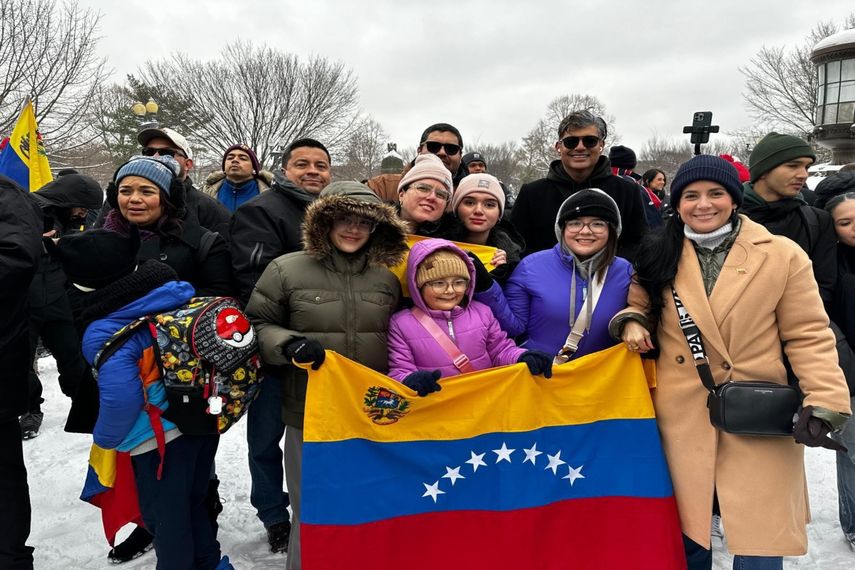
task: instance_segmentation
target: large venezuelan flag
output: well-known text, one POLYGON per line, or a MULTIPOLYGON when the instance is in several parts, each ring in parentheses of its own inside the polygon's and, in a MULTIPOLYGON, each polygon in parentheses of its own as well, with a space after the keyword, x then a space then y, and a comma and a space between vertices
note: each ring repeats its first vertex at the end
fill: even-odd
POLYGON ((32 101, 27 100, 7 144, 0 153, 0 174, 7 176, 29 191, 34 192, 52 180, 52 176, 42 140, 39 133, 32 101))
POLYGON ((685 568, 680 526, 668 470, 661 447, 642 361, 620 345, 555 368, 552 380, 532 376, 522 364, 444 379, 442 391, 421 399, 401 384, 329 351, 321 369, 310 372, 304 431, 302 486, 302 560, 305 568, 430 569, 453 567, 478 569, 621 568, 685 568))

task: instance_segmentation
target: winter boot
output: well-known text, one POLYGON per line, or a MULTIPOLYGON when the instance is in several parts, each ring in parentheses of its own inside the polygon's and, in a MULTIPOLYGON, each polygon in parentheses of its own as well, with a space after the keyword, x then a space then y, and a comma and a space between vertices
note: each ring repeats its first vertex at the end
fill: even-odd
POLYGON ((23 440, 33 439, 39 435, 39 431, 43 421, 44 416, 42 412, 28 412, 21 416, 19 420, 23 440))
POLYGON ((137 526, 123 542, 113 548, 108 554, 108 559, 111 564, 120 564, 137 558, 152 549, 153 535, 141 526, 137 526))
POLYGON ((271 553, 282 553, 287 552, 289 543, 289 537, 291 529, 291 524, 287 519, 286 521, 272 525, 266 529, 271 553))

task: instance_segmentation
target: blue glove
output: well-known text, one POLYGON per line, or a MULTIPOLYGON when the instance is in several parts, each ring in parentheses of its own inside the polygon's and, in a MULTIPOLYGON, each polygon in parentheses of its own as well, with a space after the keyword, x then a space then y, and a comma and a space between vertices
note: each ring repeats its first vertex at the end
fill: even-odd
POLYGON ((534 350, 530 350, 525 352, 519 357, 518 361, 526 364, 529 370, 532 375, 542 375, 548 379, 552 377, 552 371, 553 357, 544 352, 534 350))
POLYGON ((420 397, 423 397, 430 393, 442 390, 438 380, 442 374, 438 369, 431 371, 417 371, 410 374, 401 381, 404 385, 417 392, 420 397))
POLYGON ((312 370, 318 370, 325 358, 325 351, 322 345, 316 340, 312 339, 303 338, 292 341, 285 346, 284 351, 286 356, 299 363, 312 363, 312 370))

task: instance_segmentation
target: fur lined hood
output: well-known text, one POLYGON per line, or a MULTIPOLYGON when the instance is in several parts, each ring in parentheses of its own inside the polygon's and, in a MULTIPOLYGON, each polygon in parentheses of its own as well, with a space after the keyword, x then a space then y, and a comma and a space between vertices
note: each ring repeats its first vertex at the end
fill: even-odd
MULTIPOLYGON (((369 265, 392 267, 402 262, 408 249, 405 239, 406 235, 406 225, 397 215, 393 206, 381 202, 375 195, 373 200, 367 200, 346 194, 334 194, 321 197, 308 207, 302 227, 302 236, 305 252, 312 257, 321 260, 331 257, 334 249, 329 237, 335 217, 341 215, 353 215, 363 217, 378 223, 375 231, 371 234, 367 243, 359 253, 366 253, 369 265)), ((366 187, 367 192, 372 192, 366 187)))

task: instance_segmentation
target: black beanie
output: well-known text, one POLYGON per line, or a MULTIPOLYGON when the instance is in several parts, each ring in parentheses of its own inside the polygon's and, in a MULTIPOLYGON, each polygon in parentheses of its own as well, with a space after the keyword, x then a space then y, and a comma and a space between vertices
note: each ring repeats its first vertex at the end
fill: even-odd
POLYGON ((133 223, 130 227, 130 235, 125 237, 116 232, 103 229, 95 229, 65 236, 56 245, 50 238, 44 241, 46 248, 51 255, 62 263, 63 269, 69 281, 76 286, 88 289, 99 289, 133 272, 137 266, 137 255, 140 244, 140 236, 137 228, 133 223))
POLYGON ((731 196, 736 206, 740 207, 743 201, 742 186, 739 181, 738 173, 733 164, 718 156, 708 155, 699 155, 681 164, 671 184, 670 195, 670 204, 672 208, 677 208, 682 193, 685 187, 694 182, 704 180, 720 183, 731 196))
POLYGON ((558 242, 562 241, 563 226, 569 220, 584 216, 591 216, 599 218, 609 223, 615 228, 618 238, 622 230, 620 211, 614 199, 603 191, 595 188, 588 188, 576 192, 566 199, 559 208, 555 224, 555 232, 558 242))
POLYGON ((635 168, 637 164, 637 158, 635 153, 631 148, 621 145, 611 146, 608 157, 612 167, 631 170, 635 168))
POLYGON ((770 132, 756 144, 749 157, 750 182, 754 183, 764 174, 778 166, 793 159, 806 157, 815 162, 816 156, 809 144, 802 139, 794 136, 770 132))

